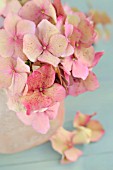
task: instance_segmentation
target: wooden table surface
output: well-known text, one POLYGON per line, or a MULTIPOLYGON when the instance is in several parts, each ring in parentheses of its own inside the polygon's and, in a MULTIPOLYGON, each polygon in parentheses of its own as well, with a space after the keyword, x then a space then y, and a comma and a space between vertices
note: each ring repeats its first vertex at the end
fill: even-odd
MULTIPOLYGON (((95 69, 95 71, 98 76, 100 83, 100 88, 96 91, 91 93, 86 93, 76 98, 68 97, 65 102, 66 111, 65 124, 64 126, 68 129, 72 129, 72 121, 76 112, 76 111, 80 110, 84 113, 91 113, 95 111, 98 112, 97 119, 99 119, 104 126, 106 131, 104 138, 100 142, 96 143, 86 146, 80 147, 84 151, 84 155, 77 162, 67 165, 60 165, 59 161, 60 159, 60 155, 51 149, 50 143, 43 144, 42 146, 36 147, 30 150, 23 152, 11 155, 6 155, 0 154, 0 170, 57 170, 96 170, 113 170, 113 27, 108 27, 112 33, 110 41, 106 42, 101 40, 96 48, 98 50, 105 50, 105 54, 103 58, 95 69)), ((96 1, 90 0, 98 10, 99 9, 106 10, 111 17, 113 17, 113 0, 94 0, 96 1)), ((66 0, 62 2, 67 2, 72 6, 76 6, 80 9, 86 11, 88 10, 85 0, 66 0)))

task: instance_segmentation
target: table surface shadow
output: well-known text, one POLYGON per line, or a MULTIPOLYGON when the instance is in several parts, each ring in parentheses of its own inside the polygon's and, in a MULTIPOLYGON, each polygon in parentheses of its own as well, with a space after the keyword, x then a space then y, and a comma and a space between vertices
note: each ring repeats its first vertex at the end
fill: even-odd
MULTIPOLYGON (((109 26, 111 33, 111 38, 107 42, 103 40, 99 41, 96 47, 96 50, 104 50, 105 54, 98 65, 94 70, 98 77, 100 82, 100 88, 94 92, 90 92, 83 94, 76 98, 68 97, 65 101, 66 114, 65 119, 65 123, 64 125, 66 129, 71 130, 72 128, 72 123, 75 113, 79 110, 84 113, 92 113, 96 111, 98 114, 96 117, 103 125, 105 129, 106 133, 102 140, 101 139, 98 143, 94 143, 89 145, 80 147, 81 150, 83 150, 84 154, 77 162, 67 165, 61 165, 59 162, 61 158, 59 154, 52 150, 51 146, 49 142, 42 145, 26 151, 20 153, 9 155, 0 154, 0 170, 26 170, 24 169, 31 170, 65 170, 92 170, 113 170, 113 26, 109 26)), ((113 17, 113 0, 104 0, 96 1, 90 0, 93 5, 96 9, 106 10, 111 17, 113 17)), ((83 11, 87 11, 88 9, 87 5, 85 0, 80 1, 78 0, 63 0, 64 4, 66 2, 72 6, 76 6, 83 11)))

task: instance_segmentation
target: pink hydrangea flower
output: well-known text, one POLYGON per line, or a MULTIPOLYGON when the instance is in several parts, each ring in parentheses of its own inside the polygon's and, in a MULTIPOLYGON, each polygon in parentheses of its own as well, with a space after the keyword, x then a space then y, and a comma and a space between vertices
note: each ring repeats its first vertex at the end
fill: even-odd
POLYGON ((9 58, 6 58, 0 57, 0 88, 9 88, 15 96, 16 95, 22 93, 23 90, 27 81, 27 76, 29 75, 27 75, 30 71, 29 66, 28 66, 19 58, 18 57, 16 62, 13 58, 7 57, 9 58))
POLYGON ((58 102, 54 104, 55 105, 50 106, 47 108, 42 108, 41 110, 37 110, 33 112, 31 113, 33 114, 27 115, 26 112, 17 113, 18 118, 26 125, 30 126, 30 124, 33 128, 34 129, 39 133, 44 134, 46 134, 50 128, 50 120, 54 120, 56 118, 58 111, 59 107, 59 103, 58 102))
POLYGON ((61 101, 66 97, 66 93, 64 88, 60 84, 54 83, 55 79, 55 72, 51 65, 45 65, 43 66, 32 73, 28 78, 27 82, 28 90, 27 94, 22 97, 22 102, 23 104, 27 110, 27 114, 29 114, 33 111, 48 107, 52 104, 56 102, 60 102, 61 101))
POLYGON ((29 1, 26 3, 25 4, 21 9, 19 13, 19 14, 22 18, 27 19, 33 21, 37 24, 38 23, 43 19, 48 19, 52 20, 51 19, 56 23, 56 12, 50 0, 45 0, 47 1, 43 0, 33 0, 29 1))
POLYGON ((93 72, 90 71, 88 76, 85 80, 79 79, 75 79, 71 86, 70 87, 69 85, 68 94, 73 96, 77 96, 87 91, 92 91, 96 90, 99 86, 99 83, 96 76, 93 72))
POLYGON ((61 164, 62 163, 64 164, 77 161, 78 158, 82 155, 82 151, 81 151, 78 149, 74 147, 73 138, 73 132, 70 132, 66 130, 61 127, 62 128, 59 128, 55 135, 54 134, 50 140, 52 144, 53 149, 60 153, 62 156, 61 164))
POLYGON ((75 116, 74 123, 73 122, 74 127, 79 128, 79 127, 83 127, 83 131, 87 129, 91 130, 91 137, 90 142, 96 142, 101 139, 105 132, 105 131, 99 121, 95 120, 91 120, 94 115, 95 117, 96 113, 92 114, 93 115, 89 115, 85 114, 87 115, 80 113, 82 112, 77 112, 75 116))
MULTIPOLYGON (((67 47, 68 43, 66 37, 59 33, 59 32, 55 25, 51 24, 49 21, 44 19, 38 24, 37 29, 38 34, 36 35, 28 34, 24 36, 23 46, 23 50, 26 55, 30 61, 34 62, 38 60, 42 62, 48 63, 51 64, 56 67, 60 63, 60 59, 58 57, 62 56, 62 54, 64 58, 64 56, 68 56, 68 51, 66 54, 65 51, 67 47), (46 32, 45 30, 46 27, 46 32)), ((70 55, 70 50, 69 53, 70 55)), ((72 52, 73 54, 73 51, 72 52)))
POLYGON ((14 14, 10 13, 6 18, 4 22, 4 29, 1 29, 0 32, 0 55, 3 57, 8 57, 13 56, 14 58, 19 57, 25 60, 26 58, 25 54, 23 52, 23 37, 24 35, 29 33, 34 34, 35 32, 35 25, 32 21, 24 20, 23 20, 18 16, 14 14))

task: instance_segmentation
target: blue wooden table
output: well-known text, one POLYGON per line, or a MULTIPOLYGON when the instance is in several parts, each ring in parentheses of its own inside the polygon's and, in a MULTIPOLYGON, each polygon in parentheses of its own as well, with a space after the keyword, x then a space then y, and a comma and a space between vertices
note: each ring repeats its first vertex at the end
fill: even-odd
MULTIPOLYGON (((95 69, 95 71, 98 76, 100 83, 100 87, 97 91, 90 93, 86 93, 76 98, 68 97, 65 102, 66 112, 65 122, 65 126, 68 130, 72 128, 72 121, 76 112, 76 111, 80 110, 84 113, 91 113, 95 111, 98 112, 97 119, 99 119, 104 126, 106 131, 104 138, 100 142, 92 144, 87 146, 83 146, 81 149, 84 151, 84 155, 75 163, 68 165, 60 165, 59 161, 60 159, 60 155, 51 149, 50 143, 43 144, 42 146, 36 147, 30 150, 12 155, 6 155, 0 154, 0 170, 44 170, 83 170, 113 170, 113 28, 111 25, 110 30, 112 33, 110 41, 106 42, 101 40, 96 48, 98 50, 105 50, 105 54, 103 58, 95 69)), ((91 0, 95 8, 99 9, 106 10, 111 17, 113 16, 113 0, 102 0, 96 1, 91 0)), ((86 11, 88 10, 85 0, 66 0, 62 2, 68 2, 72 6, 76 6, 80 9, 86 11)))

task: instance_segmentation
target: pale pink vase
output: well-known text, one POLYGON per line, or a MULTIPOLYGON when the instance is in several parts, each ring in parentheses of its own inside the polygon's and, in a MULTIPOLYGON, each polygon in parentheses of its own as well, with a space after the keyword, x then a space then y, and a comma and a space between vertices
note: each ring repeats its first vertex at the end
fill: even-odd
POLYGON ((14 112, 9 110, 6 103, 7 101, 7 99, 4 92, 2 91, 0 91, 0 153, 13 153, 23 151, 25 150, 41 144, 49 140, 49 139, 55 132, 60 126, 62 126, 64 118, 64 102, 61 103, 59 109, 57 118, 53 121, 51 121, 51 127, 47 134, 44 135, 40 134, 33 130, 33 128, 29 126, 26 126, 19 120, 14 112))

